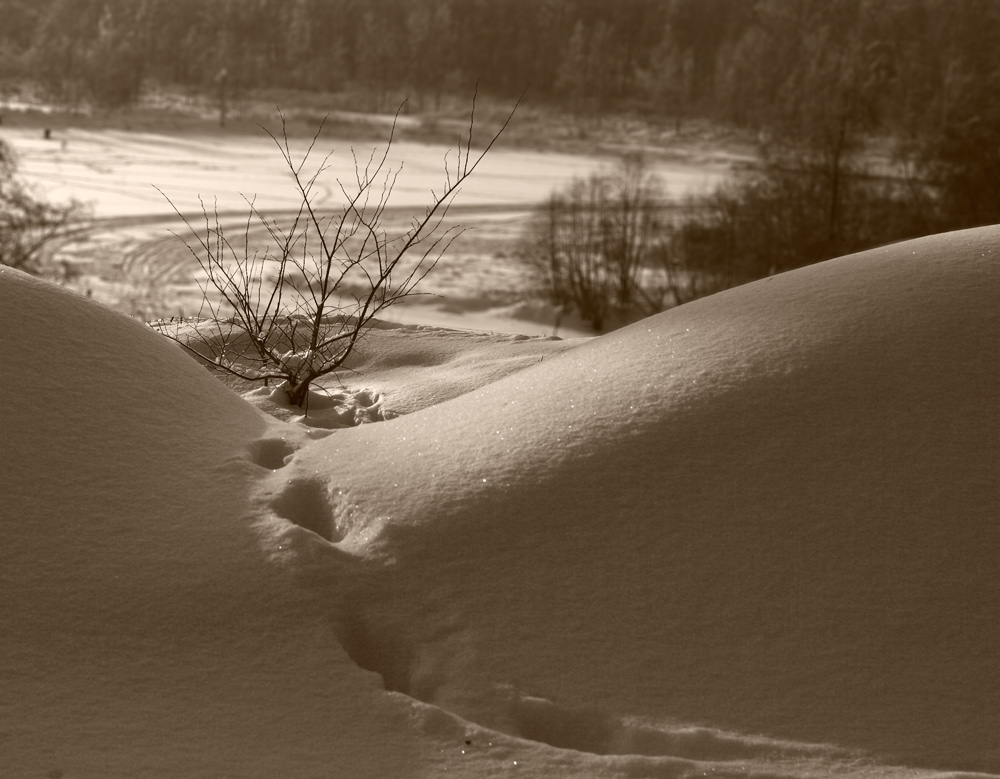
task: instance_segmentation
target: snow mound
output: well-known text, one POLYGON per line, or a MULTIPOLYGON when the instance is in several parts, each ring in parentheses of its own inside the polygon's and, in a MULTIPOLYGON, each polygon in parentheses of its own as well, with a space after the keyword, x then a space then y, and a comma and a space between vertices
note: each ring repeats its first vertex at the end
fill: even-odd
POLYGON ((920 777, 964 770, 1000 772, 998 507, 1000 462, 998 227, 922 239, 810 267, 697 302, 582 344, 382 326, 359 356, 367 393, 351 387, 324 412, 356 422, 404 409, 401 418, 337 430, 276 421, 231 392, 172 344, 132 320, 20 273, 0 267, 0 328, 5 379, 0 387, 0 775, 122 778, 488 777, 875 776, 920 777))
POLYGON ((372 751, 369 740, 383 741, 399 722, 378 707, 385 694, 351 665, 321 622, 267 562, 254 521, 250 485, 301 443, 224 387, 176 346, 132 320, 49 284, 0 266, 0 325, 3 374, 0 392, 0 695, 0 775, 14 779, 55 775, 85 779, 317 776, 337 764, 355 775, 369 768, 381 776, 404 775, 412 750, 405 733, 372 751))
POLYGON ((360 382, 373 387, 385 398, 386 414, 390 417, 406 414, 467 393, 576 347, 587 339, 564 340, 549 336, 529 336, 521 334, 490 333, 422 325, 377 322, 365 334, 345 364, 346 374, 341 378, 351 386, 360 382))
POLYGON ((1000 454, 999 229, 985 228, 904 243, 801 269, 686 305, 603 337, 449 401, 385 423, 339 431, 299 450, 267 485, 273 520, 300 526, 280 560, 318 595, 351 659, 382 676, 386 686, 493 730, 593 755, 635 753, 640 742, 667 763, 629 765, 633 776, 684 773, 671 759, 757 760, 755 770, 785 771, 761 760, 760 738, 779 756, 791 740, 807 752, 827 742, 828 772, 849 772, 858 764, 838 762, 837 749, 863 750, 875 759, 946 770, 1000 771, 1000 572, 997 567, 1000 454))
POLYGON ((243 398, 257 408, 275 418, 321 430, 331 430, 390 419, 392 414, 385 411, 381 395, 367 388, 357 390, 316 388, 309 391, 305 409, 293 405, 290 401, 284 384, 276 386, 262 386, 243 393, 243 398))
MULTIPOLYGON (((578 346, 588 339, 564 340, 549 336, 498 333, 372 320, 339 372, 321 377, 310 393, 306 412, 289 404, 287 394, 273 384, 246 390, 249 383, 225 374, 216 374, 256 407, 275 418, 321 429, 335 429, 394 418, 466 393, 578 346)), ((212 362, 212 352, 207 343, 221 349, 220 324, 207 320, 161 320, 152 326, 212 362)), ((245 343, 227 331, 226 337, 234 351, 241 351, 245 343)))

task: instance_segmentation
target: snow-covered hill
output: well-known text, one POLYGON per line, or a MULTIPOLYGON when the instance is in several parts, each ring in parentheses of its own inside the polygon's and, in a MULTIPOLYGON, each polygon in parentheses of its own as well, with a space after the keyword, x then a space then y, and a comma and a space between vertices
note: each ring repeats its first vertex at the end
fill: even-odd
POLYGON ((404 731, 390 741, 383 734, 397 730, 396 715, 378 708, 385 693, 344 659, 331 634, 268 563, 253 530, 249 496, 263 469, 251 460, 267 456, 268 420, 225 388, 168 341, 127 317, 9 269, 0 268, 0 332, 2 336, 0 491, 0 778, 9 779, 55 776, 113 779, 128 777, 319 777, 336 765, 348 775, 404 776, 411 761, 410 739, 404 731), (373 736, 382 742, 377 751, 369 748, 373 736))
POLYGON ((961 769, 1000 773, 1000 571, 1000 398, 999 229, 989 228, 921 239, 788 273, 682 307, 564 351, 536 345, 541 364, 516 355, 516 346, 439 330, 373 331, 363 382, 408 401, 404 417, 330 432, 268 419, 217 384, 172 346, 125 318, 10 271, 0 272, 0 314, 4 335, 2 514, 2 633, 0 748, 16 776, 162 777, 461 776, 908 775, 961 769), (383 360, 404 335, 425 355, 428 339, 447 337, 468 348, 453 391, 431 362, 383 360), (520 369, 502 378, 497 350, 508 350, 520 369), (475 380, 478 351, 489 381, 475 380))

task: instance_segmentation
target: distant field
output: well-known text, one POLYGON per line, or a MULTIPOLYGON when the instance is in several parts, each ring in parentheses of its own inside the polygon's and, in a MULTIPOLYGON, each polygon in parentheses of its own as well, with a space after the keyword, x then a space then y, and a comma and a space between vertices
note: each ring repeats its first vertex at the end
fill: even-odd
MULTIPOLYGON (((74 198, 90 203, 96 220, 90 229, 59 247, 55 257, 71 284, 107 303, 144 318, 192 313, 199 299, 194 260, 174 232, 185 237, 186 229, 173 213, 174 206, 198 225, 202 206, 219 213, 225 226, 242 232, 250 200, 267 215, 278 215, 298 206, 298 197, 273 141, 264 134, 156 133, 111 129, 52 128, 47 139, 38 127, 8 125, 0 126, 0 135, 16 148, 23 176, 52 200, 74 198)), ((458 193, 450 223, 472 228, 456 244, 421 289, 442 297, 421 299, 424 305, 409 308, 406 318, 431 323, 538 333, 540 324, 510 321, 525 316, 525 307, 491 316, 490 310, 511 305, 526 296, 524 267, 516 255, 517 245, 533 206, 576 177, 585 176, 614 164, 615 154, 572 154, 511 148, 504 137, 458 193)), ((387 227, 400 232, 444 187, 444 167, 457 165, 457 143, 451 146, 403 141, 394 142, 388 164, 400 173, 394 184, 387 227)), ((316 184, 316 206, 335 210, 344 200, 338 180, 350 191, 355 178, 355 155, 362 168, 381 147, 371 139, 331 136, 320 139, 306 167, 313 170, 332 149, 328 172, 316 184)), ((671 160, 661 156, 655 166, 672 198, 712 186, 730 167, 725 158, 688 151, 671 160)), ((308 139, 296 138, 291 141, 292 154, 298 158, 308 149, 308 139)))

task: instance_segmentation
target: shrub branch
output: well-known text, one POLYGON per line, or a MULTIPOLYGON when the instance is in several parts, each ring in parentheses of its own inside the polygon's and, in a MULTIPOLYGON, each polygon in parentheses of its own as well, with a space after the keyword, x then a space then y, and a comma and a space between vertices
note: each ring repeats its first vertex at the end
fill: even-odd
POLYGON ((401 109, 395 114, 388 141, 380 155, 375 148, 363 166, 352 148, 355 179, 350 187, 336 180, 344 205, 328 214, 317 203, 316 184, 329 167, 332 151, 310 172, 307 166, 322 132, 322 123, 301 159, 295 160, 282 114, 280 136, 267 131, 291 175, 299 204, 286 227, 261 212, 254 199, 246 198, 249 213, 234 244, 221 222, 217 204, 210 210, 200 198, 202 222, 199 230, 168 200, 195 240, 186 244, 202 270, 203 309, 194 325, 195 338, 181 337, 177 329, 162 332, 219 370, 248 381, 281 381, 293 406, 306 407, 311 384, 341 368, 375 318, 389 307, 419 293, 415 290, 465 228, 443 226, 458 190, 484 159, 509 124, 521 100, 516 102, 503 124, 478 155, 473 154, 472 137, 475 121, 474 95, 467 139, 460 139, 454 168, 445 156, 444 187, 402 234, 390 236, 385 226, 386 211, 402 167, 393 170, 388 161, 401 109), (264 248, 256 246, 255 228, 263 232, 264 248), (407 265, 400 264, 404 257, 416 257, 407 265))

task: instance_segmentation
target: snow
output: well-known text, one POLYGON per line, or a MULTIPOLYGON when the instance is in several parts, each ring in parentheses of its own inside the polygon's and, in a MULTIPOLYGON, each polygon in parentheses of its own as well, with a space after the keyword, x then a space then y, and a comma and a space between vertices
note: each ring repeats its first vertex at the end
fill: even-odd
MULTIPOLYGON (((39 194, 57 203, 73 197, 85 203, 97 219, 73 240, 52 244, 54 267, 64 271, 67 283, 103 302, 145 319, 196 312, 201 309, 204 278, 183 242, 191 237, 173 207, 192 217, 193 225, 202 224, 202 207, 217 212, 226 235, 243 235, 249 199, 263 212, 287 225, 302 200, 274 143, 262 132, 249 136, 135 132, 123 130, 56 129, 47 140, 38 129, 2 128, 1 137, 17 151, 20 176, 39 194)), ((618 157, 494 148, 461 187, 444 228, 471 228, 420 286, 421 295, 385 312, 388 318, 408 323, 534 334, 552 333, 558 317, 548 304, 527 303, 525 267, 515 250, 533 209, 555 189, 614 166, 618 157)), ((398 173, 383 224, 390 235, 400 235, 444 187, 446 163, 454 176, 457 154, 455 147, 394 141, 387 162, 398 173)), ((331 152, 326 173, 314 183, 313 206, 340 208, 343 204, 339 180, 351 190, 355 176, 353 151, 363 166, 378 145, 374 141, 323 137, 316 148, 331 152)), ((729 165, 692 154, 676 160, 653 159, 650 166, 663 178, 665 195, 677 200, 720 182, 729 165)), ((589 336, 588 324, 570 315, 558 318, 561 337, 589 336)), ((292 155, 298 160, 309 150, 307 137, 290 140, 292 155)), ((324 158, 317 153, 305 168, 315 170, 324 158)), ((374 191, 382 192, 381 176, 374 191)))
POLYGON ((267 564, 253 532, 247 497, 260 467, 250 461, 256 440, 268 437, 269 421, 216 381, 171 343, 126 317, 14 271, 0 268, 0 326, 4 335, 4 379, 0 396, 4 445, 0 459, 2 542, 0 546, 0 777, 15 779, 59 774, 69 777, 162 777, 281 776, 294 754, 294 776, 308 776, 338 764, 351 774, 370 769, 384 776, 402 775, 410 757, 405 733, 371 755, 366 738, 392 727, 394 714, 380 711, 378 699, 384 695, 367 675, 335 671, 348 664, 323 625, 267 564))
POLYGON ((304 419, 272 417, 273 392, 237 397, 158 335, 119 314, 10 270, 0 271, 0 325, 4 333, 2 529, 0 762, 11 776, 439 777, 924 776, 1000 770, 1000 579, 997 569, 1000 450, 1000 315, 996 308, 1000 228, 983 228, 900 244, 805 268, 695 302, 599 338, 568 342, 410 326, 381 325, 369 334, 354 369, 328 390, 379 422, 336 430, 322 407, 304 419))
MULTIPOLYGON (((114 130, 57 129, 45 140, 40 132, 5 127, 3 137, 17 149, 22 177, 56 202, 73 196, 90 204, 96 217, 174 214, 171 205, 149 182, 153 182, 184 213, 201 214, 201 196, 211 210, 215 201, 220 211, 246 212, 246 195, 263 211, 296 209, 301 203, 273 141, 263 133, 247 136, 180 135, 114 130)), ((493 150, 462 187, 461 204, 478 206, 502 204, 512 208, 532 207, 549 196, 552 189, 615 164, 614 158, 500 149, 493 150)), ((443 191, 446 159, 454 176, 458 147, 396 141, 387 162, 401 173, 393 190, 392 205, 423 209, 431 200, 431 191, 443 191)), ((321 139, 318 148, 336 152, 328 159, 329 173, 317 186, 315 205, 341 204, 337 178, 349 185, 356 180, 352 148, 363 166, 375 148, 384 149, 384 145, 369 140, 321 139)), ((697 161, 663 161, 653 167, 667 180, 666 193, 677 198, 695 189, 707 189, 722 177, 725 167, 697 161)), ((292 142, 293 153, 299 160, 308 148, 308 138, 292 142)), ((318 155, 306 168, 319 167, 324 155, 318 155)))

